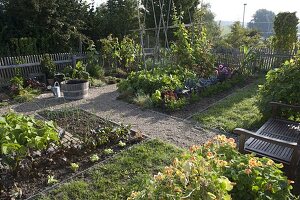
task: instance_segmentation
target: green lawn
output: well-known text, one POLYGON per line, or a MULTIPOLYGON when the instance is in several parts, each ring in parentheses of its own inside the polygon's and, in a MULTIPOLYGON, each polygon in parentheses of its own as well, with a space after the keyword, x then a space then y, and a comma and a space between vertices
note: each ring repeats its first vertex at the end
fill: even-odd
POLYGON ((262 114, 256 105, 257 97, 257 93, 258 85, 262 84, 262 80, 260 79, 245 88, 240 89, 232 95, 221 101, 215 105, 204 112, 194 116, 194 119, 201 123, 205 127, 218 129, 224 131, 231 132, 234 128, 239 127, 248 129, 252 129, 257 127, 262 124, 262 114))
POLYGON ((47 200, 50 199, 68 199, 73 200, 80 199, 103 199, 107 200, 114 199, 125 199, 130 195, 132 191, 140 191, 146 186, 151 177, 165 166, 170 164, 173 160, 173 159, 181 154, 183 150, 169 144, 164 143, 158 140, 150 140, 120 153, 109 162, 98 166, 94 169, 85 174, 79 178, 63 185, 59 188, 51 192, 41 199, 47 200))

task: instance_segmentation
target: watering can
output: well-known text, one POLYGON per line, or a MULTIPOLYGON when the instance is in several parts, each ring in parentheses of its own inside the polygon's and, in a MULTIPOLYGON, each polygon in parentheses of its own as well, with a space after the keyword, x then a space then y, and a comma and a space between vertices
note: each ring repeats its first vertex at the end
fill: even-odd
POLYGON ((60 86, 58 82, 57 81, 53 84, 55 85, 51 87, 51 91, 52 91, 55 97, 61 97, 60 86))

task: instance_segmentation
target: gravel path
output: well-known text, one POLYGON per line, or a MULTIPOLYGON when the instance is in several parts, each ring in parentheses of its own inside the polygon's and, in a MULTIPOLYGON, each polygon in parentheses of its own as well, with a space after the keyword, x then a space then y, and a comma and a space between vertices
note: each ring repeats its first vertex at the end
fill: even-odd
MULTIPOLYGON (((108 85, 100 88, 90 89, 90 93, 88 98, 84 100, 74 101, 67 101, 62 98, 57 99, 52 97, 52 94, 43 94, 40 98, 33 102, 11 106, 11 108, 18 112, 29 114, 34 114, 34 113, 44 109, 54 109, 70 107, 79 107, 87 111, 94 113, 99 116, 117 122, 132 125, 133 129, 138 130, 152 138, 157 138, 174 144, 180 147, 188 147, 194 144, 201 144, 217 134, 217 132, 205 130, 200 128, 193 122, 188 121, 161 113, 141 108, 116 99, 119 94, 116 90, 116 85, 108 85)), ((9 108, 0 108, 0 113, 3 113, 9 110, 9 108)))

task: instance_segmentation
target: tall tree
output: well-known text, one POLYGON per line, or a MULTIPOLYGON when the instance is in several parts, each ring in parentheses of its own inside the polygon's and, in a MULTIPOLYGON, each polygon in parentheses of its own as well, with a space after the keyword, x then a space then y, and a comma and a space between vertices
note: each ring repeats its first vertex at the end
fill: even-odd
POLYGON ((244 45, 249 46, 254 46, 258 44, 260 40, 260 35, 256 30, 252 30, 245 28, 244 29, 239 21, 236 21, 231 27, 231 32, 227 35, 226 36, 225 41, 228 43, 230 47, 235 48, 239 48, 244 45))
POLYGON ((269 36, 273 35, 274 31, 273 30, 273 25, 275 18, 275 13, 271 11, 264 9, 258 9, 253 16, 253 18, 248 24, 248 28, 255 29, 261 33, 261 34, 264 38, 268 38, 269 36))

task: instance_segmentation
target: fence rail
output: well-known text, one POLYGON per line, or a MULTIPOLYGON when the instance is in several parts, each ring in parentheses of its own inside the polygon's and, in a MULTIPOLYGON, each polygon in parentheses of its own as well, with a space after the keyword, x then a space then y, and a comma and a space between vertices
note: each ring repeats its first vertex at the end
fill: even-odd
POLYGON ((217 59, 216 62, 218 64, 223 64, 237 68, 244 67, 246 67, 253 70, 254 69, 262 71, 268 71, 272 69, 280 66, 285 60, 289 60, 290 59, 296 54, 297 50, 289 52, 283 53, 278 53, 275 51, 271 49, 253 49, 247 53, 244 52, 236 49, 234 50, 227 50, 216 52, 214 53, 217 59), (247 59, 248 59, 247 63, 245 63, 246 58, 247 59))
MULTIPOLYGON (((30 75, 38 74, 42 73, 42 68, 40 65, 43 55, 32 55, 28 56, 8 57, 0 58, 0 86, 3 86, 8 85, 10 79, 16 75, 16 69, 18 69, 18 73, 19 73, 25 78, 32 76, 30 75)), ((56 65, 56 70, 59 72, 63 70, 66 66, 74 66, 78 60, 86 61, 86 54, 84 53, 58 53, 56 54, 49 54, 51 59, 53 60, 56 65)))
MULTIPOLYGON (((248 54, 238 49, 231 49, 229 50, 215 51, 214 54, 216 58, 216 64, 224 64, 236 68, 246 67, 250 70, 256 70, 267 71, 275 67, 279 67, 282 62, 291 58, 296 54, 296 50, 292 52, 284 53, 278 53, 270 49, 252 49, 248 54), (244 61, 248 59, 247 63, 244 61)), ((0 58, 0 86, 8 85, 10 79, 16 75, 16 69, 20 69, 18 71, 24 78, 29 77, 33 74, 37 74, 42 73, 42 69, 40 63, 43 55, 33 55, 29 56, 8 57, 0 58)), ((86 53, 58 53, 56 54, 49 54, 51 59, 53 60, 56 65, 57 72, 63 71, 65 67, 70 65, 74 67, 78 60, 86 61, 86 53)), ((149 56, 153 55, 154 52, 153 49, 146 49, 145 52, 149 56)))

